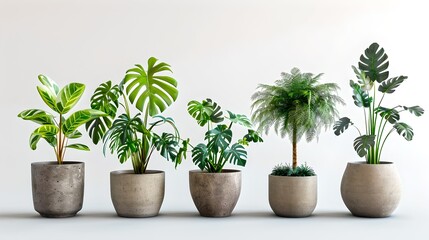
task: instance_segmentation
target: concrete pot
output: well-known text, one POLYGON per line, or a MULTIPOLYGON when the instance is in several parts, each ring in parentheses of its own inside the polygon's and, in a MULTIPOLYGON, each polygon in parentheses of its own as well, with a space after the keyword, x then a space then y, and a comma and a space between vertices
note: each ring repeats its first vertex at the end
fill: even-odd
POLYGON ((292 176, 279 176, 269 175, 269 202, 273 211, 277 216, 286 217, 307 217, 311 215, 317 204, 317 176, 308 176, 304 177, 292 176))
POLYGON ((60 165, 56 162, 36 162, 31 164, 32 191, 34 208, 41 216, 46 217, 56 218, 71 217, 76 215, 76 213, 82 209, 84 192, 84 162, 64 162, 60 165))
POLYGON ((111 198, 115 209, 119 217, 139 218, 142 217, 152 217, 158 215, 164 198, 165 186, 165 174, 163 171, 153 170, 147 170, 145 174, 136 174, 131 170, 127 170, 123 171, 112 171, 110 174, 111 198))
POLYGON ((231 215, 240 195, 241 187, 241 170, 231 170, 225 169, 220 173, 213 173, 203 172, 199 170, 189 171, 189 182, 191 195, 195 205, 197 208, 201 216, 210 217, 226 217, 231 215))
POLYGON ((352 214, 356 216, 377 218, 390 216, 397 207, 399 203, 401 195, 401 186, 399 174, 394 164, 390 162, 380 162, 380 164, 368 164, 364 162, 353 162, 347 164, 341 183, 341 193, 343 201, 352 214))

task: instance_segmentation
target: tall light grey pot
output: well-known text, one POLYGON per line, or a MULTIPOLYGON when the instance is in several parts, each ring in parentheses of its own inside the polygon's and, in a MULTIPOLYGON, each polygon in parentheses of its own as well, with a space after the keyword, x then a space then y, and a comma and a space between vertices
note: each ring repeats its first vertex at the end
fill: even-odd
POLYGON ((76 215, 76 213, 82 209, 84 192, 84 162, 64 162, 60 165, 56 162, 36 162, 31 164, 32 191, 34 208, 41 216, 54 218, 71 217, 76 215))
POLYGON ((354 216, 377 218, 390 216, 397 207, 399 203, 401 195, 401 186, 399 174, 394 164, 390 162, 380 162, 380 164, 368 164, 364 162, 352 162, 347 164, 341 183, 341 196, 346 206, 354 216))
POLYGON ((131 170, 125 170, 121 171, 112 171, 110 175, 111 197, 113 204, 118 216, 123 217, 135 218, 144 217, 152 217, 158 215, 164 198, 165 186, 165 174, 163 171, 153 170, 146 170, 146 174, 136 174, 131 170))
POLYGON ((269 203, 273 211, 277 216, 286 217, 307 217, 312 214, 317 204, 317 176, 306 176, 302 177, 294 176, 279 176, 269 175, 269 203))
POLYGON ((204 172, 199 170, 189 171, 189 182, 191 195, 195 205, 201 216, 210 217, 226 217, 231 215, 233 210, 236 205, 240 195, 241 189, 241 170, 233 170, 225 169, 220 173, 212 173, 204 172))

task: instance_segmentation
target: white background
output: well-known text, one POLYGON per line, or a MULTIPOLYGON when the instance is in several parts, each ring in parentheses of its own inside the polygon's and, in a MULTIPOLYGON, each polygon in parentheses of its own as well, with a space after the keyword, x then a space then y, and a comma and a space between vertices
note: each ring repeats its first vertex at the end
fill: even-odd
POLYGON ((89 107, 90 96, 99 83, 109 80, 119 83, 127 69, 137 62, 145 66, 148 58, 153 56, 170 64, 179 83, 179 99, 163 114, 174 117, 183 135, 191 138, 194 144, 201 140, 204 132, 186 112, 186 105, 189 100, 209 97, 218 102, 224 109, 250 115, 250 98, 258 83, 273 83, 282 73, 296 66, 305 72, 325 73, 321 82, 337 82, 342 89, 338 94, 346 100, 347 106, 338 108, 342 116, 348 116, 362 125, 362 113, 353 103, 348 82, 354 75, 350 65, 356 65, 363 50, 376 40, 389 54, 391 76, 404 75, 410 76, 395 93, 386 99, 386 106, 418 104, 428 109, 427 85, 428 27, 428 6, 422 1, 361 0, 357 1, 325 0, 281 1, 190 1, 86 1, 82 0, 68 1, 8 1, 0 0, 0 75, 2 86, 0 95, 1 113, 0 235, 0 239, 85 239, 96 236, 114 240, 119 237, 208 238, 317 237, 339 239, 388 239, 409 237, 422 239, 427 224, 429 193, 427 188, 429 163, 424 149, 427 145, 424 140, 429 132, 426 115, 420 118, 404 116, 404 120, 414 127, 415 139, 410 143, 395 134, 388 140, 382 159, 395 162, 403 181, 403 196, 399 207, 390 219, 364 219, 351 217, 340 198, 339 187, 346 162, 359 160, 352 147, 352 140, 357 136, 352 130, 337 138, 332 130, 322 133, 319 140, 309 143, 301 141, 298 146, 299 161, 313 166, 319 177, 318 205, 312 217, 304 219, 285 219, 275 217, 271 212, 267 198, 267 177, 274 165, 291 160, 291 145, 288 139, 282 139, 270 131, 263 144, 253 145, 248 149, 248 162, 245 168, 227 166, 243 170, 243 182, 241 196, 232 217, 225 219, 210 219, 198 217, 188 190, 188 171, 195 168, 190 158, 175 171, 173 164, 155 155, 148 168, 166 170, 166 194, 160 217, 145 219, 117 219, 110 199, 109 184, 109 171, 121 169, 131 169, 130 161, 122 165, 114 156, 103 157, 101 146, 92 146, 87 135, 81 141, 91 146, 92 152, 68 151, 66 159, 86 162, 86 175, 84 207, 77 217, 68 219, 45 219, 38 217, 32 206, 30 175, 30 162, 54 160, 54 153, 43 141, 35 152, 28 147, 29 135, 36 125, 17 118, 19 111, 29 108, 46 108, 36 91, 37 75, 41 73, 48 75, 62 86, 72 81, 86 83, 87 90, 75 110, 89 107))

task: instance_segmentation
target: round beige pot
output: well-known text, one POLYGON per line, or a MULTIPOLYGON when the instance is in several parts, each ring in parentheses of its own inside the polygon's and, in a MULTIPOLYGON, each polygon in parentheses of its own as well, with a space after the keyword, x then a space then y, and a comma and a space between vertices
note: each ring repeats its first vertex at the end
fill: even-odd
POLYGON ((110 173, 111 198, 115 209, 118 215, 122 217, 136 218, 141 217, 152 217, 158 215, 164 198, 165 184, 165 174, 163 171, 151 170, 147 170, 145 174, 136 174, 131 170, 127 170, 123 171, 114 171, 110 173))
POLYGON ((241 171, 225 169, 220 173, 213 173, 203 172, 199 170, 189 171, 189 182, 191 195, 195 205, 197 208, 201 216, 210 217, 225 217, 230 216, 239 198, 241 187, 241 171))
POLYGON ((36 162, 31 164, 31 171, 32 191, 34 208, 41 216, 54 218, 71 217, 76 215, 76 213, 82 209, 84 192, 84 162, 64 162, 60 165, 56 162, 36 162))
POLYGON ((269 202, 273 211, 277 216, 286 217, 307 217, 311 215, 317 204, 317 176, 308 176, 304 177, 290 176, 279 176, 269 175, 269 202))
POLYGON ((373 218, 386 217, 390 216, 397 207, 399 203, 401 195, 401 186, 399 174, 394 164, 390 162, 380 162, 380 164, 368 164, 364 162, 353 162, 347 164, 341 183, 341 192, 342 198, 346 206, 353 215, 361 217, 371 217, 373 218))

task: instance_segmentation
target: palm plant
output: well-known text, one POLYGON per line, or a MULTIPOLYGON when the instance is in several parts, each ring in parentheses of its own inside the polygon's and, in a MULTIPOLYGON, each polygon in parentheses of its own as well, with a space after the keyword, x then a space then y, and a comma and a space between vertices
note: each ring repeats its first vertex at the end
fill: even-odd
POLYGON ((404 137, 407 141, 411 141, 414 135, 414 131, 410 125, 399 121, 401 112, 407 111, 418 117, 424 114, 424 109, 419 106, 413 106, 409 107, 400 105, 391 108, 382 106, 383 101, 386 94, 391 94, 409 77, 401 75, 397 77, 389 78, 389 71, 387 71, 389 64, 388 57, 383 48, 380 48, 379 44, 373 42, 360 57, 360 61, 357 69, 354 65, 352 68, 358 79, 357 83, 350 79, 350 85, 353 90, 353 99, 356 106, 363 109, 365 124, 365 135, 360 131, 348 117, 341 118, 334 124, 334 132, 337 136, 344 132, 350 126, 354 126, 360 135, 354 141, 353 146, 357 153, 361 157, 365 157, 368 164, 380 164, 382 150, 387 139, 395 130, 400 135, 404 137), (385 132, 388 122, 392 125, 389 130, 385 132), (379 99, 376 90, 382 94, 379 99), (376 99, 379 100, 376 104, 376 99))
POLYGON ((322 84, 318 82, 322 74, 319 74, 315 76, 311 73, 301 73, 298 68, 293 68, 290 73, 282 73, 280 80, 275 81, 275 85, 259 84, 257 92, 252 95, 252 102, 252 120, 259 125, 258 129, 263 131, 267 134, 272 126, 276 133, 282 137, 289 136, 293 146, 292 157, 292 166, 294 170, 298 167, 297 159, 297 144, 304 135, 308 143, 320 134, 322 128, 328 129, 334 123, 334 119, 338 114, 336 107, 337 102, 343 104, 343 100, 334 93, 340 88, 334 83, 328 83, 322 84))
POLYGON ((121 164, 131 158, 134 171, 137 174, 145 173, 152 154, 156 149, 163 157, 175 163, 176 167, 186 155, 186 150, 189 140, 182 140, 178 130, 172 118, 157 115, 161 113, 176 100, 178 95, 177 82, 174 78, 161 74, 164 72, 172 72, 170 66, 163 62, 158 63, 156 58, 152 57, 148 59, 147 71, 140 65, 135 65, 135 67, 128 70, 123 80, 117 85, 113 85, 111 81, 103 83, 96 89, 91 99, 91 108, 104 111, 109 115, 102 118, 96 119, 86 124, 87 130, 95 145, 102 140, 104 143, 104 154, 109 149, 112 154, 116 152, 121 164), (168 132, 164 132, 160 134, 155 133, 153 129, 165 124, 170 125, 173 129, 173 133, 168 132), (137 108, 138 113, 133 115, 130 108, 131 103, 137 108), (124 112, 118 115, 118 110, 119 106, 123 107, 124 112), (149 117, 153 117, 153 122, 149 122, 149 117))
POLYGON ((83 135, 77 129, 88 121, 95 120, 106 115, 103 111, 91 109, 80 110, 73 113, 67 118, 65 116, 77 103, 83 94, 85 89, 85 85, 80 83, 70 83, 61 89, 55 81, 44 75, 39 75, 38 78, 42 85, 37 87, 38 92, 42 99, 50 109, 57 113, 57 118, 52 114, 40 109, 28 109, 21 112, 17 117, 34 122, 41 125, 41 126, 34 130, 30 137, 29 143, 32 150, 35 150, 40 139, 44 139, 54 150, 58 165, 64 162, 65 153, 68 148, 89 151, 89 147, 83 144, 78 143, 72 144, 68 144, 69 139, 77 139, 83 135))

